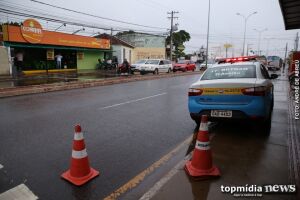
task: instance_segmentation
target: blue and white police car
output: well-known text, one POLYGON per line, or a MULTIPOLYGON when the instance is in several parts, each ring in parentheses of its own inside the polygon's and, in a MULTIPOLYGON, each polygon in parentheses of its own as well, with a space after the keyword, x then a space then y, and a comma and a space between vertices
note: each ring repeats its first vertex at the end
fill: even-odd
POLYGON ((216 64, 206 70, 202 75, 199 80, 190 86, 188 94, 188 106, 191 118, 198 124, 202 115, 207 115, 211 121, 216 121, 224 119, 253 119, 263 123, 264 124, 271 122, 271 114, 273 109, 274 101, 273 84, 271 80, 277 78, 276 74, 269 75, 265 66, 261 63, 255 60, 255 57, 240 57, 236 58, 223 59, 222 63, 216 64))

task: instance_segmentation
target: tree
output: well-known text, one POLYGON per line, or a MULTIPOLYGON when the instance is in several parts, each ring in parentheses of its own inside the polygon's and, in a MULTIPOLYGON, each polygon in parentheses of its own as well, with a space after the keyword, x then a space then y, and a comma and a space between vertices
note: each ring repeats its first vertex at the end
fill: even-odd
POLYGON ((115 35, 118 36, 116 37, 128 34, 132 34, 136 32, 132 30, 130 30, 128 31, 119 32, 115 35))
MULTIPOLYGON (((173 39, 173 44, 175 47, 174 55, 176 58, 180 57, 185 56, 184 50, 185 48, 186 47, 182 44, 190 40, 190 34, 184 30, 180 30, 180 31, 172 33, 173 39)), ((168 36, 166 40, 167 45, 171 44, 170 43, 170 36, 168 36)))

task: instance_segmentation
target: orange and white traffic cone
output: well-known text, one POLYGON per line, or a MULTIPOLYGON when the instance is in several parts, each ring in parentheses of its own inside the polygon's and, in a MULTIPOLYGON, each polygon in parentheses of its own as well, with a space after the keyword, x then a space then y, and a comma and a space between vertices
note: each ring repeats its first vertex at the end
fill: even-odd
POLYGON ((75 129, 73 144, 72 156, 71 160, 70 169, 63 173, 61 176, 63 178, 78 186, 82 185, 90 180, 95 177, 99 175, 99 172, 94 169, 90 167, 87 152, 85 146, 85 144, 83 134, 81 131, 81 126, 76 124, 75 129))
POLYGON ((185 169, 188 174, 192 177, 196 179, 203 179, 216 176, 220 176, 220 172, 218 168, 212 164, 212 154, 210 149, 210 145, 208 132, 207 115, 203 115, 201 119, 200 129, 199 130, 195 147, 193 154, 192 159, 185 164, 185 169))

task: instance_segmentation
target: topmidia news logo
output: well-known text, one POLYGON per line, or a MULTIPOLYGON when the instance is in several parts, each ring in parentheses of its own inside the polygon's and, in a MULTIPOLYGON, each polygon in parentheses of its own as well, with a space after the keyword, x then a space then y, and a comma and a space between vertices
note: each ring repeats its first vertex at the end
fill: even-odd
POLYGON ((277 194, 275 193, 282 194, 289 194, 296 193, 296 185, 281 185, 277 184, 263 185, 251 185, 245 184, 247 185, 239 186, 227 186, 221 185, 221 189, 220 187, 222 193, 228 193, 236 197, 262 197, 264 193, 265 194, 277 194))

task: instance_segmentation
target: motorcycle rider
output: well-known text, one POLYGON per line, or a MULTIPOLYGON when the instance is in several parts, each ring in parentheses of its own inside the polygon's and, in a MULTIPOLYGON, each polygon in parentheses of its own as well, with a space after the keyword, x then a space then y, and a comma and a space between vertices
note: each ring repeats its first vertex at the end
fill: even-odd
POLYGON ((126 75, 130 74, 130 65, 126 58, 125 58, 122 64, 122 66, 125 72, 125 76, 126 75))

